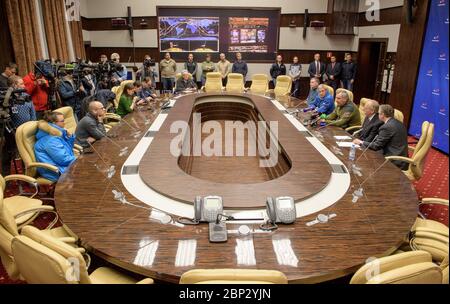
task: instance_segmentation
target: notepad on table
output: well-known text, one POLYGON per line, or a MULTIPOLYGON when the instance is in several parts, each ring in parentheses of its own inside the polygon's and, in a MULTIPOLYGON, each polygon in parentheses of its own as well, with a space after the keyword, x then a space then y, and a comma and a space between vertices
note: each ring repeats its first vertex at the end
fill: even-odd
MULTIPOLYGON (((350 148, 353 144, 353 142, 337 142, 337 145, 340 147, 346 148, 350 148)), ((355 145, 357 149, 358 147, 359 149, 359 145, 355 145)))

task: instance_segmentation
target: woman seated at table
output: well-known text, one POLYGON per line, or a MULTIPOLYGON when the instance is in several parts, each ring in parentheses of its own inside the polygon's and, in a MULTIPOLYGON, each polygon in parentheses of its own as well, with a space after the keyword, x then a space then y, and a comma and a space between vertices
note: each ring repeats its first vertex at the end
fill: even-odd
POLYGON ((44 113, 43 120, 39 121, 38 127, 38 131, 36 135, 36 142, 34 148, 37 162, 49 164, 57 167, 60 173, 58 173, 42 168, 37 169, 38 172, 42 177, 52 181, 57 181, 60 174, 63 174, 76 158, 73 151, 74 146, 75 136, 65 129, 64 117, 62 113, 48 111, 44 113))
POLYGON ((137 105, 141 105, 145 103, 145 100, 142 100, 138 98, 134 98, 135 96, 135 87, 133 83, 129 83, 124 86, 124 90, 122 95, 120 98, 118 107, 116 113, 122 117, 126 116, 129 113, 133 112, 137 105))

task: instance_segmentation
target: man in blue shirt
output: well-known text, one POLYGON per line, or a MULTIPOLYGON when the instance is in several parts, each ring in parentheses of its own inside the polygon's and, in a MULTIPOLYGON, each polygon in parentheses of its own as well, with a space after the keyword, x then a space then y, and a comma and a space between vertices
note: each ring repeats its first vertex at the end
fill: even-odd
POLYGON ((120 67, 117 71, 112 74, 112 81, 119 85, 122 82, 126 80, 127 80, 127 69, 124 64, 120 64, 120 55, 116 53, 113 53, 111 56, 111 61, 120 66, 120 67))
POLYGON ((335 107, 333 97, 328 91, 324 85, 319 85, 318 90, 318 97, 317 95, 315 102, 311 105, 316 108, 316 111, 320 114, 324 114, 328 115, 332 113, 334 111, 335 107))
POLYGON ((306 102, 307 100, 307 104, 310 106, 315 102, 316 98, 318 95, 318 87, 320 83, 320 81, 316 78, 311 78, 310 83, 310 90, 306 102))

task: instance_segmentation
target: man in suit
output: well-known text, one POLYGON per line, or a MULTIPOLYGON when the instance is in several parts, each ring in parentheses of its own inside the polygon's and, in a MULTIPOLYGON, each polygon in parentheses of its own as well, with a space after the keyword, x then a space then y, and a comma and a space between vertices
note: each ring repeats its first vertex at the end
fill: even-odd
POLYGON ((321 82, 325 71, 325 65, 324 63, 320 61, 320 54, 318 53, 317 52, 314 56, 314 61, 310 63, 308 71, 310 78, 318 78, 321 82))
POLYGON ((374 100, 368 100, 364 106, 363 111, 365 115, 365 119, 362 126, 362 129, 355 135, 361 140, 369 143, 373 141, 377 135, 380 127, 384 124, 379 118, 379 113, 378 115, 379 107, 379 103, 374 100))
MULTIPOLYGON (((356 139, 352 142, 364 148, 368 148, 375 151, 379 151, 382 150, 384 156, 397 156, 408 157, 408 152, 407 129, 402 123, 394 118, 394 108, 389 105, 381 105, 379 109, 379 118, 384 124, 379 129, 378 136, 375 141, 371 143, 369 142, 356 139)), ((392 161, 396 166, 404 170, 408 169, 408 164, 400 161, 392 161)))
POLYGON ((327 84, 333 88, 335 93, 338 88, 340 83, 341 65, 341 63, 336 62, 336 57, 332 55, 331 60, 331 61, 327 66, 326 70, 326 74, 328 79, 327 84))
POLYGON ((351 53, 346 55, 346 60, 342 65, 342 69, 341 74, 342 84, 343 88, 349 90, 349 91, 353 91, 353 87, 356 76, 357 67, 356 64, 352 61, 352 57, 351 53))

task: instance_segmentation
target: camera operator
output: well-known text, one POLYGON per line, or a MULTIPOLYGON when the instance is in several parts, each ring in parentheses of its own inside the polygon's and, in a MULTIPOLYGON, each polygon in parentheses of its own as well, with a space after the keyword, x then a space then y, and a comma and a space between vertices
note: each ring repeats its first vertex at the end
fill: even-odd
POLYGON ((78 119, 81 119, 81 101, 86 94, 85 90, 83 87, 83 85, 75 83, 73 76, 73 70, 69 69, 65 69, 60 71, 60 75, 64 77, 59 81, 58 86, 58 91, 64 106, 68 106, 72 107, 74 113, 78 119))
POLYGON ((114 85, 115 86, 120 85, 120 83, 127 79, 127 70, 125 66, 126 65, 120 64, 120 55, 116 53, 111 54, 111 59, 112 63, 118 66, 111 76, 111 80, 114 85))
POLYGON ((99 64, 106 64, 108 60, 108 59, 107 55, 103 54, 100 56, 100 60, 99 64))
POLYGON ((83 68, 82 72, 83 76, 81 79, 81 83, 87 96, 92 96, 96 93, 97 87, 96 80, 93 74, 93 72, 91 68, 83 68))
POLYGON ((43 115, 45 111, 49 110, 49 101, 48 103, 49 98, 50 88, 48 80, 44 77, 37 67, 35 66, 34 72, 31 72, 23 78, 24 83, 26 91, 31 97, 36 113, 38 119, 42 119, 43 115))
POLYGON ((14 63, 9 63, 2 74, 0 74, 0 88, 7 88, 8 86, 8 80, 9 78, 17 73, 17 65, 14 63))
POLYGON ((136 78, 142 82, 143 82, 145 78, 150 77, 152 82, 152 88, 155 89, 156 87, 156 78, 158 75, 156 71, 155 65, 156 65, 154 61, 151 57, 150 55, 145 55, 143 63, 143 66, 138 70, 136 74, 136 78))

